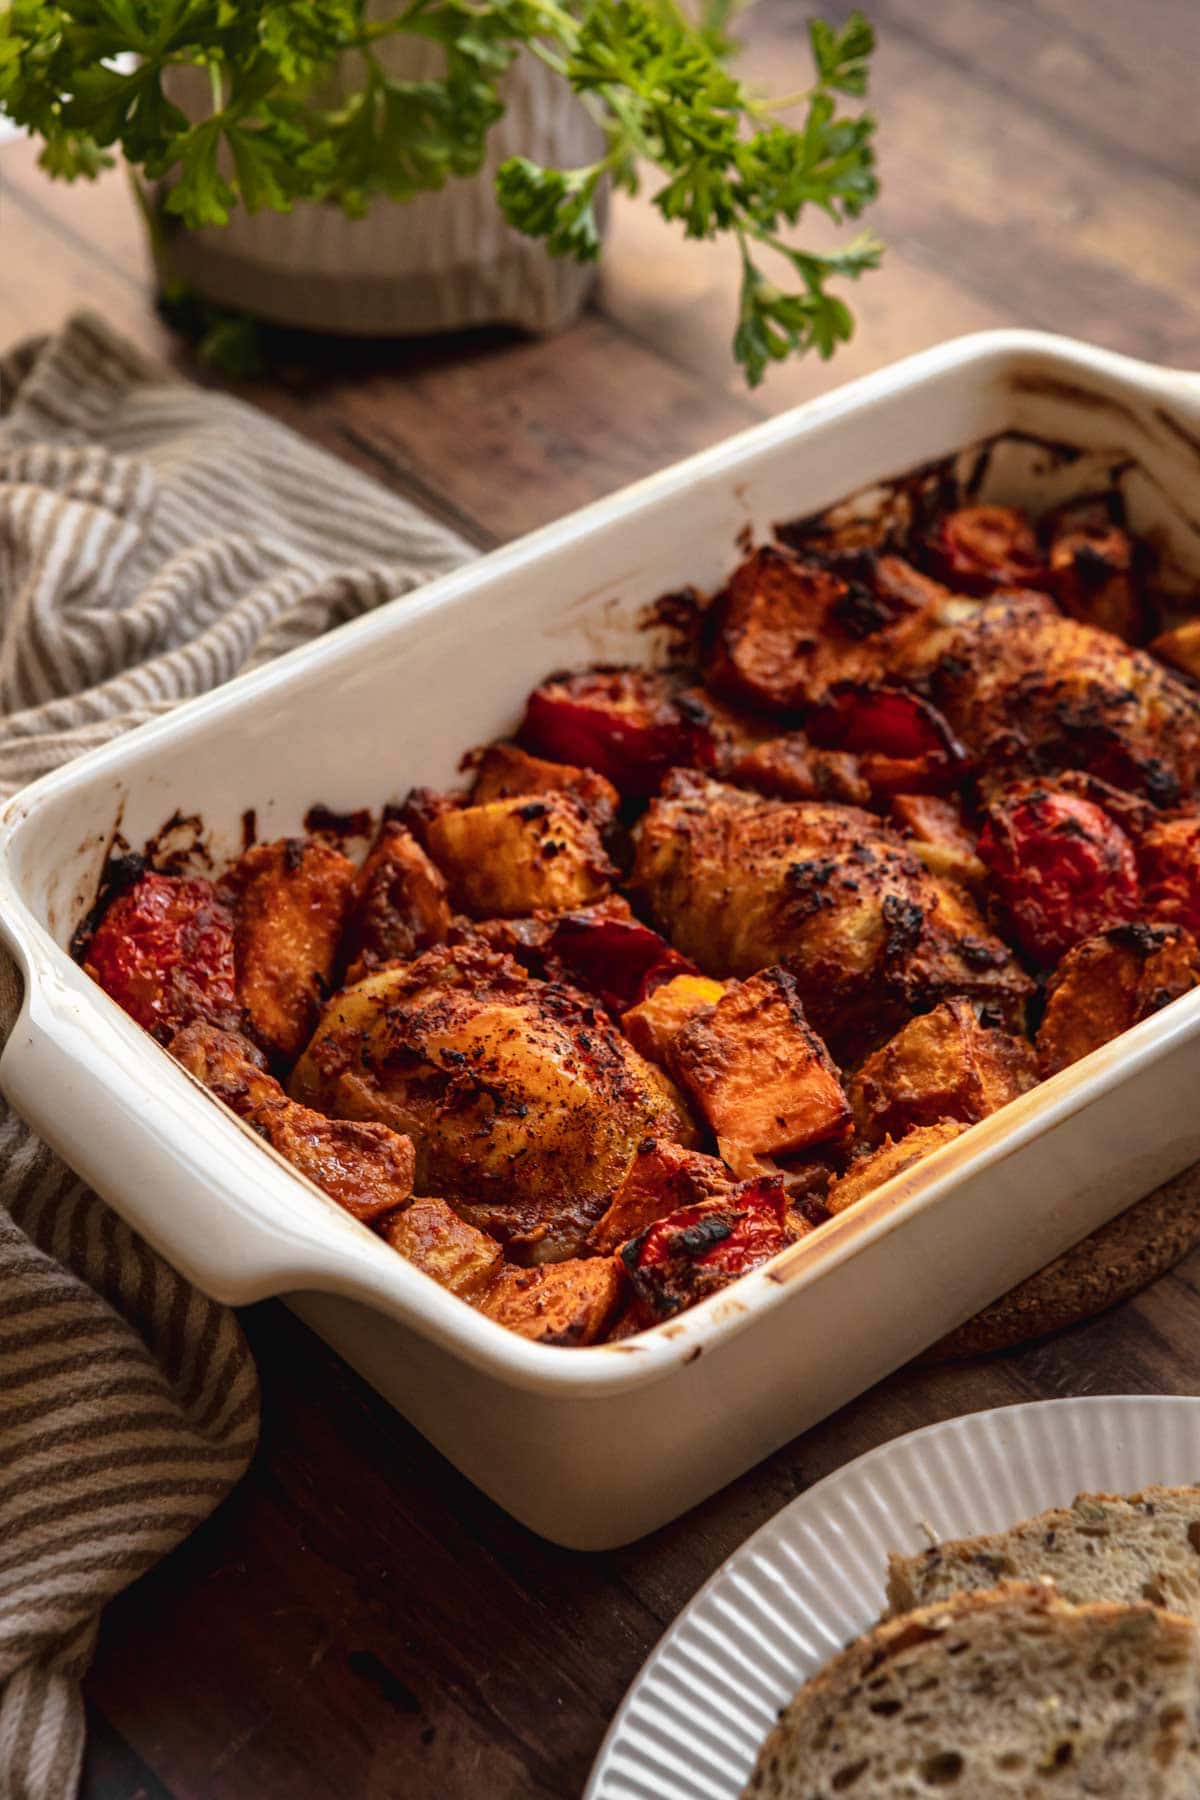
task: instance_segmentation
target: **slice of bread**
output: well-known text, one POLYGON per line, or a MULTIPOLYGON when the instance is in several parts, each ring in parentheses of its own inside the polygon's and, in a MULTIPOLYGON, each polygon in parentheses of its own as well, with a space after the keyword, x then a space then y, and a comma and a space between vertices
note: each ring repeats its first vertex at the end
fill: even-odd
POLYGON ((783 1713, 762 1751, 743 1800, 963 1800, 1180 1800, 1200 1795, 1200 1632, 1192 1622, 1147 1605, 1069 1605, 1047 1584, 1007 1583, 982 1593, 969 1593, 881 1624, 851 1645, 805 1686, 783 1713))
POLYGON ((942 1544, 911 1556, 889 1556, 887 1590, 890 1615, 943 1601, 955 1593, 993 1588, 999 1581, 1052 1579, 1061 1597, 1077 1604, 1096 1601, 1150 1602, 1200 1622, 1200 1487, 1150 1487, 1126 1498, 1097 1493, 1078 1496, 1071 1507, 1045 1512, 1006 1531, 942 1544))

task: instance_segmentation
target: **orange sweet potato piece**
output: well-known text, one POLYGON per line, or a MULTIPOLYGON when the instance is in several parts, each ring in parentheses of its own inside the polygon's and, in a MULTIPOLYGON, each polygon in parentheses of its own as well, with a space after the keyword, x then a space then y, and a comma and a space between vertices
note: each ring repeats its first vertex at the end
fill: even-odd
POLYGON ((809 1027, 792 977, 782 967, 771 967, 742 982, 732 982, 713 1010, 692 1020, 674 1039, 668 1058, 675 1073, 695 1099, 715 1134, 763 1153, 793 1150, 843 1135, 850 1121, 850 1110, 835 1067, 821 1039, 809 1027))
POLYGON ((481 1311, 505 1327, 539 1343, 564 1346, 578 1346, 598 1343, 615 1317, 625 1293, 624 1273, 614 1257, 600 1256, 523 1268, 505 1263, 478 1304, 481 1311))
POLYGON ((424 1273, 461 1298, 474 1302, 481 1298, 500 1269, 503 1261, 500 1245, 491 1237, 465 1222, 444 1200, 420 1196, 380 1220, 377 1227, 386 1242, 424 1273))
POLYGON ((269 1054, 286 1063, 294 1061, 311 1036, 321 1006, 330 989, 343 926, 355 876, 352 862, 319 838, 295 838, 251 846, 233 866, 222 885, 234 895, 236 916, 234 943, 237 989, 253 1037, 269 1054))
POLYGON ((666 1058, 669 1047, 683 1027, 697 1016, 708 1011, 720 1001, 727 989, 724 982, 697 975, 682 974, 659 986, 644 1001, 621 1014, 621 1029, 641 1055, 661 1064, 666 1058))
POLYGON ((353 1216, 367 1223, 394 1209, 411 1194, 416 1154, 411 1138, 380 1123, 332 1119, 288 1097, 278 1082, 261 1067, 261 1055, 246 1040, 203 1023, 194 1023, 175 1035, 169 1047, 172 1055, 291 1164, 353 1216))
POLYGON ((1200 983, 1200 948, 1191 934, 1180 925, 1138 923, 1118 926, 1084 940, 1067 953, 1049 983, 1044 1016, 1036 1038, 1042 1076, 1048 1077, 1098 1048, 1200 983))
POLYGON ((935 1124, 916 1127, 897 1141, 887 1138, 876 1149, 852 1163, 846 1173, 831 1185, 823 1200, 828 1213, 836 1215, 847 1210, 891 1178, 909 1169, 934 1150, 961 1134, 965 1127, 957 1120, 943 1120, 935 1124))
POLYGON ((1049 586, 1065 613, 1111 632, 1131 643, 1141 642, 1145 634, 1146 614, 1142 580, 1134 545, 1127 531, 1110 522, 1076 526, 1056 533, 1051 543, 1049 558, 1049 586))
POLYGON ((886 1136, 898 1137, 914 1126, 934 1124, 945 1117, 969 1123, 985 1117, 1034 1085, 1039 1077, 1032 1049, 1023 1038, 981 1025, 971 1005, 963 999, 952 999, 913 1019, 865 1062, 849 1084, 848 1093, 858 1132, 865 1143, 878 1143, 886 1136))
POLYGON ((454 903, 464 911, 479 918, 524 916, 540 909, 556 912, 587 906, 605 895, 616 872, 605 851, 595 821, 578 800, 564 792, 551 792, 532 797, 517 796, 444 812, 430 822, 427 839, 429 853, 446 878, 454 903))
POLYGON ((774 711, 790 712, 821 702, 832 683, 842 679, 870 680, 879 673, 880 657, 868 639, 856 638, 840 626, 836 609, 848 593, 847 583, 816 563, 802 562, 771 547, 760 547, 735 571, 717 608, 717 632, 708 678, 717 692, 732 699, 774 711))
POLYGON ((355 982, 386 961, 410 958, 446 940, 452 920, 445 879, 411 833, 396 821, 385 821, 373 847, 355 877, 342 954, 349 966, 347 980, 355 982))
POLYGON ((729 1172, 719 1160, 664 1139, 644 1140, 622 1185, 589 1236, 588 1248, 608 1254, 661 1218, 683 1206, 693 1205, 721 1194, 734 1185, 729 1172))

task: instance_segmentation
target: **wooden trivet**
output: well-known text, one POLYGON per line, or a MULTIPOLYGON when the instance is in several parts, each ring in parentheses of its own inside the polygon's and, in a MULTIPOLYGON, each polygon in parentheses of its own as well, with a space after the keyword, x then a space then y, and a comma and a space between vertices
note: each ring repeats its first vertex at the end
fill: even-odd
POLYGON ((1198 1164, 1142 1199, 937 1342, 923 1355, 922 1361, 959 1360, 1014 1347, 1091 1318, 1129 1298, 1173 1267, 1200 1241, 1200 1168, 1198 1164))

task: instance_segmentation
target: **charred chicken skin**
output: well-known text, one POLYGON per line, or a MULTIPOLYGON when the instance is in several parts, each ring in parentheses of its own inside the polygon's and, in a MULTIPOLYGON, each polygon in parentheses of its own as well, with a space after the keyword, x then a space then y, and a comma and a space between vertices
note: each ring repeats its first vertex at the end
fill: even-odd
POLYGON ((696 623, 690 666, 556 672, 532 690, 514 737, 470 753, 463 787, 391 803, 360 867, 326 834, 253 845, 221 876, 124 860, 79 952, 92 977, 218 1099, 391 1252, 496 1323, 549 1347, 617 1342, 719 1292, 1044 1081, 1200 985, 1200 621, 1169 622, 1151 588, 1152 561, 1111 498, 1064 505, 1038 521, 1007 505, 930 506, 895 496, 878 543, 852 504, 780 532, 786 546, 754 549, 696 623))

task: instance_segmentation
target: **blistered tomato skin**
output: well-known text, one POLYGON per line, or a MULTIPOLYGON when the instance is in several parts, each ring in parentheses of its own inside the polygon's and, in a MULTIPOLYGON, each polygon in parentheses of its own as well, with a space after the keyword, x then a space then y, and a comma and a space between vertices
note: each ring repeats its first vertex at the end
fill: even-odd
POLYGON ((201 878, 181 878, 151 872, 142 876, 112 903, 94 933, 84 957, 85 968, 106 992, 138 1023, 164 1043, 190 1022, 203 1021, 227 1030, 238 1030, 243 1018, 236 994, 233 942, 233 910, 210 882, 201 878))
POLYGON ((645 797, 657 792, 666 771, 675 766, 710 766, 715 755, 712 733, 702 711, 675 692, 668 678, 647 669, 596 670, 550 679, 531 693, 519 739, 524 748, 544 758, 593 769, 607 778, 625 796, 645 797))
POLYGON ((1028 521, 1015 509, 981 504, 949 512, 940 519, 926 545, 926 557, 938 577, 955 592, 983 596, 1000 587, 1037 587, 1043 584, 1047 574, 1034 531, 1028 521))
POLYGON ((991 806, 977 848, 1011 921, 1013 934, 1026 955, 1039 964, 1053 966, 1075 943, 1108 927, 1137 917, 1142 903, 1135 852, 1128 836, 1098 805, 1077 796, 1036 788, 1011 791, 991 806))

